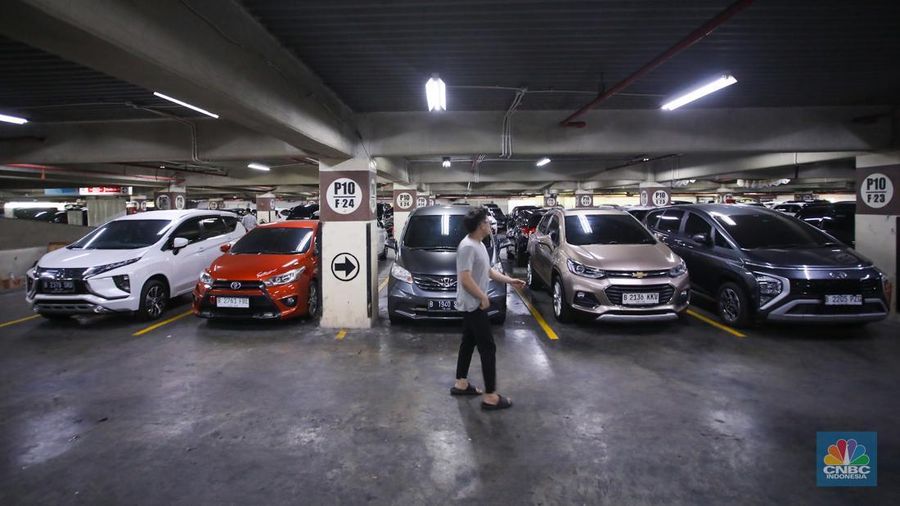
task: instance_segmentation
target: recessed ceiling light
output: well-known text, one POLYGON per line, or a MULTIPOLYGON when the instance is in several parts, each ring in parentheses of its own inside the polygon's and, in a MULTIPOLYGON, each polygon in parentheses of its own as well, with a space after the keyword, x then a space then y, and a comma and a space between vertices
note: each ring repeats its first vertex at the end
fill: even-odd
POLYGON ((547 157, 545 157, 541 159, 536 163, 536 166, 541 167, 546 165, 550 163, 551 159, 547 157))
POLYGON ((445 168, 450 168, 451 166, 451 161, 450 157, 443 157, 442 163, 442 167, 445 168))
POLYGON ((168 96, 158 92, 153 92, 154 96, 167 100, 182 106, 196 111, 211 117, 218 119, 219 115, 213 113, 198 107, 168 96))
POLYGON ((431 78, 426 83, 426 96, 429 111, 441 111, 446 110, 446 88, 445 84, 437 74, 433 74, 431 78))
POLYGON ((736 83, 736 79, 729 74, 724 74, 715 80, 673 99, 661 106, 662 109, 671 111, 705 96, 726 87, 736 83))
POLYGON ((258 170, 265 171, 269 171, 270 167, 261 163, 253 162, 247 165, 248 168, 258 170))
POLYGON ((28 119, 2 114, 0 114, 0 121, 20 125, 28 123, 28 119))

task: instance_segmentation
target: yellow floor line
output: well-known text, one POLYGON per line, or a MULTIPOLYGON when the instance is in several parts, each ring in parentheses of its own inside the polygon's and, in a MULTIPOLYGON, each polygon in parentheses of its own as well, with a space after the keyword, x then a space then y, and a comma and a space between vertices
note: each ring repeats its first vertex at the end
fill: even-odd
POLYGON ((40 315, 34 315, 26 317, 10 321, 0 324, 0 328, 13 325, 19 323, 35 319, 40 317, 40 315))
POLYGON ((382 281, 378 287, 378 292, 380 292, 387 284, 389 280, 389 276, 388 278, 385 278, 383 282, 382 281))
POLYGON ((340 329, 337 334, 336 337, 337 340, 343 340, 347 333, 345 329, 340 329))
POLYGON ((748 336, 739 331, 728 326, 722 324, 691 309, 689 309, 685 312, 691 316, 712 326, 729 333, 737 337, 741 338, 745 338, 748 336))
POLYGON ((532 305, 518 288, 513 288, 526 306, 539 325, 544 331, 548 338, 552 340, 559 340, 558 336, 555 332, 549 325, 538 310, 532 305))
POLYGON ((139 336, 145 334, 163 326, 185 317, 192 314, 192 310, 188 310, 188 311, 168 319, 149 326, 132 334, 132 336, 139 336))

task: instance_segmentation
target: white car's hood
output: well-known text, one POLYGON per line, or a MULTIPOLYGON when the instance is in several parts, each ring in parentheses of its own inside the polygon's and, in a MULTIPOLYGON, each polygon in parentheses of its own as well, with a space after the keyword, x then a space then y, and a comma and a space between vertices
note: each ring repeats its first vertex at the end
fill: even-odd
POLYGON ((141 257, 147 252, 149 248, 108 250, 94 249, 76 249, 62 248, 48 253, 39 260, 38 266, 44 268, 84 268, 109 264, 141 257))

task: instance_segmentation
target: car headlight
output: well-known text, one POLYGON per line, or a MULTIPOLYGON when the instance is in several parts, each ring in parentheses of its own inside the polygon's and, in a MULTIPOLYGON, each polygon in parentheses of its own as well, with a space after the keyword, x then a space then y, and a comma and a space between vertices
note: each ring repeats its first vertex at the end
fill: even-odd
POLYGON ((567 266, 570 272, 577 275, 594 279, 601 279, 607 277, 607 273, 603 270, 587 266, 567 258, 567 266))
POLYGON ((391 276, 398 280, 411 284, 413 283, 413 279, 411 273, 407 270, 399 265, 395 261, 391 268, 391 276))
POLYGON ((201 274, 199 279, 201 283, 208 285, 210 285, 214 282, 214 278, 211 275, 207 270, 204 270, 201 274))
POLYGON ((116 269, 125 266, 132 264, 141 259, 139 258, 134 258, 127 260, 113 263, 97 266, 91 267, 86 270, 83 275, 85 277, 91 276, 116 269))
POLYGON ((763 274, 756 273, 755 276, 759 290, 760 300, 760 306, 764 305, 782 293, 784 286, 781 280, 777 278, 763 274))
POLYGON ((34 279, 37 277, 36 274, 36 269, 33 267, 26 272, 26 277, 34 279))
POLYGON ((687 267, 685 262, 682 259, 679 264, 668 271, 668 275, 673 278, 678 277, 684 275, 687 271, 687 267))
POLYGON ((291 283, 297 280, 298 277, 305 271, 305 267, 300 267, 302 268, 292 270, 287 272, 270 278, 264 281, 265 286, 277 286, 291 283))

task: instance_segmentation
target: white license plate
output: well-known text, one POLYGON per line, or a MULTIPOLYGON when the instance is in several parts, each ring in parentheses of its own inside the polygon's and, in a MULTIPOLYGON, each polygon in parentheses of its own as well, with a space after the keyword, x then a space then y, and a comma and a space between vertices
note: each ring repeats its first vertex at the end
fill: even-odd
POLYGON ((659 292, 645 293, 626 293, 628 292, 622 294, 622 305, 642 305, 659 304, 659 292))
POLYGON ((862 295, 825 295, 825 305, 863 305, 862 295))
POLYGON ((220 297, 222 296, 216 298, 216 303, 217 307, 222 308, 249 308, 249 298, 245 297, 220 297))
POLYGON ((428 300, 428 310, 435 311, 456 311, 455 300, 438 299, 440 300, 428 300))

